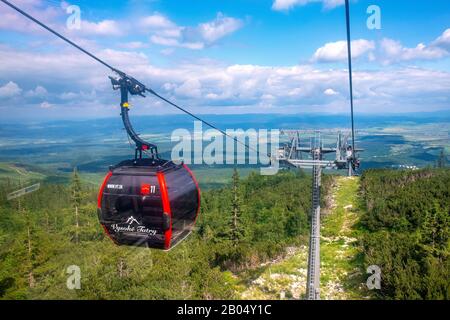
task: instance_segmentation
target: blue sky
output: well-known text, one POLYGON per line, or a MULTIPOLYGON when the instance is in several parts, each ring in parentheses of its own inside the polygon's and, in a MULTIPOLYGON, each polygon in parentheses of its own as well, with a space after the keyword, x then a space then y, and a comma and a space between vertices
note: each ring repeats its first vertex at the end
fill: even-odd
MULTIPOLYGON (((93 1, 81 0, 68 3, 55 0, 11 0, 16 4, 101 57, 146 83, 162 94, 184 105, 195 113, 297 113, 308 112, 341 113, 348 111, 348 92, 345 55, 345 22, 343 0, 247 0, 235 1, 203 0, 93 1), (68 30, 66 22, 69 16, 65 9, 70 5, 78 5, 81 10, 81 29, 68 30)), ((379 114, 450 110, 450 1, 446 0, 354 0, 351 4, 355 78, 355 107, 357 112, 379 114), (366 23, 370 15, 366 12, 369 5, 377 5, 381 11, 381 30, 368 30, 366 23)), ((6 118, 85 118, 117 115, 117 93, 112 92, 107 79, 108 71, 32 24, 0 3, 0 108, 11 110, 6 118)), ((153 99, 135 100, 135 114, 158 114, 174 112, 170 108, 153 99)))

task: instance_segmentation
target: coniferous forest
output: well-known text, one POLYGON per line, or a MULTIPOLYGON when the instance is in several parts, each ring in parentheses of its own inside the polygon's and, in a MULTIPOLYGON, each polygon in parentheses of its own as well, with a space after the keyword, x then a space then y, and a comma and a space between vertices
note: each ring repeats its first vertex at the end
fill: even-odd
POLYGON ((364 256, 367 265, 378 265, 382 271, 382 287, 378 297, 392 299, 450 299, 450 169, 426 169, 417 171, 370 170, 365 172, 361 180, 361 184, 365 213, 361 219, 361 226, 364 230, 361 240, 364 248, 364 256))
MULTIPOLYGON (((308 244, 311 177, 301 172, 284 172, 268 177, 252 174, 242 180, 235 169, 230 185, 220 188, 203 192, 201 212, 194 233, 184 242, 169 252, 163 252, 140 248, 118 247, 106 236, 98 222, 96 204, 97 190, 83 184, 77 172, 73 173, 70 184, 44 184, 38 191, 12 201, 7 201, 5 195, 19 186, 11 182, 1 184, 0 217, 0 299, 240 299, 237 287, 244 285, 238 275, 282 254, 288 246, 304 245, 308 244), (68 290, 67 283, 72 265, 78 267, 81 273, 80 290, 68 290)), ((382 289, 373 296, 380 299, 450 299, 450 263, 449 259, 450 215, 450 171, 445 169, 427 169, 415 171, 368 170, 361 177, 360 197, 363 213, 358 224, 360 254, 365 265, 378 265, 382 270, 382 289)), ((323 196, 325 200, 334 179, 332 175, 324 175, 323 196)))
MULTIPOLYGON (((4 299, 209 299, 236 298, 233 285, 236 280, 231 273, 260 262, 281 253, 285 246, 301 241, 308 235, 308 215, 310 203, 310 179, 303 174, 285 173, 272 177, 263 177, 253 174, 243 181, 235 170, 232 184, 224 189, 208 191, 202 194, 202 209, 195 233, 169 253, 140 248, 117 247, 105 236, 97 218, 96 203, 97 190, 85 188, 81 185, 78 173, 74 172, 71 185, 45 185, 38 191, 16 201, 8 202, 2 197, 0 217, 0 296, 4 299), (82 269, 80 290, 67 290, 67 268, 74 265, 82 269), (306 190, 299 194, 297 190, 306 190)), ((1 193, 3 197, 13 186, 5 184, 1 193)))

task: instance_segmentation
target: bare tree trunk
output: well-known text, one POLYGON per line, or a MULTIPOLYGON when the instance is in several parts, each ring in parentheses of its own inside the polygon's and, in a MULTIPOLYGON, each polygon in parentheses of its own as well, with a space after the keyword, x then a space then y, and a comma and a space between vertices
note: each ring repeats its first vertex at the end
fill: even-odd
POLYGON ((35 286, 35 280, 33 274, 33 273, 34 272, 30 271, 29 275, 28 279, 29 277, 29 286, 30 288, 34 288, 35 286))
POLYGON ((32 249, 31 246, 31 231, 29 226, 27 227, 28 243, 28 253, 31 258, 32 249))
POLYGON ((75 210, 76 222, 76 243, 80 242, 79 241, 79 221, 78 206, 75 206, 75 210))
POLYGON ((120 260, 117 267, 118 267, 119 278, 123 278, 127 276, 128 276, 127 266, 123 259, 120 259, 120 260))
POLYGON ((46 228, 48 234, 49 232, 49 215, 47 211, 46 212, 46 228))
POLYGON ((235 185, 234 188, 234 195, 233 214, 233 229, 234 227, 233 233, 233 237, 232 242, 233 240, 233 246, 236 247, 237 245, 237 217, 238 213, 237 200, 238 199, 237 194, 237 185, 235 185))
POLYGON ((32 288, 35 286, 35 280, 33 274, 32 252, 31 236, 31 232, 29 224, 27 228, 28 244, 28 252, 30 264, 30 270, 28 278, 29 282, 29 287, 32 288))

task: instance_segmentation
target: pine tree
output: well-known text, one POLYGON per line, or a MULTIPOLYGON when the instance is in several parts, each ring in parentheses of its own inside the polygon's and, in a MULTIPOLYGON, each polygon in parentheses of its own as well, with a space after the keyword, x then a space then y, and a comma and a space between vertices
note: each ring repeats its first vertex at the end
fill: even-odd
POLYGON ((82 192, 81 181, 76 167, 75 167, 72 175, 71 188, 71 194, 72 206, 74 207, 75 213, 75 240, 78 244, 79 240, 79 226, 80 228, 79 219, 79 208, 81 204, 82 196, 82 192))
MULTIPOLYGON (((22 197, 17 197, 18 209, 18 213, 23 215, 25 219, 26 223, 26 245, 27 257, 26 268, 28 269, 27 280, 29 288, 33 288, 35 285, 35 280, 33 270, 33 265, 34 263, 33 258, 32 235, 32 230, 31 226, 32 226, 31 220, 30 213, 27 207, 22 204, 22 197)), ((22 188, 22 183, 23 182, 19 181, 19 188, 22 188)))
POLYGON ((230 239, 235 249, 242 240, 244 236, 244 232, 241 219, 241 213, 242 215, 241 206, 240 194, 239 181, 239 173, 235 167, 232 179, 232 214, 230 222, 230 239))
POLYGON ((31 226, 32 224, 29 210, 25 208, 21 210, 25 216, 26 226, 26 234, 27 232, 26 239, 27 256, 28 260, 27 262, 28 274, 28 286, 32 289, 35 285, 35 280, 33 271, 34 267, 34 263, 32 235, 33 232, 31 226))

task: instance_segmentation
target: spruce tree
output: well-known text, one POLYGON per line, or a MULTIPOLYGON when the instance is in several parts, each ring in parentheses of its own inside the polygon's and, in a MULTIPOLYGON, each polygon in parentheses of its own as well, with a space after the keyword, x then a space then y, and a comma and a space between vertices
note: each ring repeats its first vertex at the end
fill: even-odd
POLYGON ((76 167, 75 166, 72 176, 71 187, 71 197, 72 205, 75 211, 75 240, 78 244, 79 240, 79 229, 80 225, 79 220, 79 208, 81 204, 82 196, 82 192, 81 181, 76 167))
POLYGON ((442 149, 439 156, 437 163, 437 167, 440 168, 445 168, 447 165, 447 157, 444 151, 444 149, 442 149))
POLYGON ((240 192, 239 181, 239 173, 235 167, 232 179, 232 214, 230 222, 230 239, 234 248, 236 248, 242 240, 244 236, 244 232, 241 219, 241 213, 242 215, 241 206, 240 192))
POLYGON ((23 208, 22 210, 25 217, 26 225, 26 239, 27 259, 27 263, 26 263, 28 271, 27 277, 28 279, 28 284, 29 288, 31 288, 35 287, 35 279, 33 270, 34 268, 34 258, 33 251, 34 251, 32 239, 33 230, 32 229, 32 223, 29 210, 27 208, 23 208))
POLYGON ((425 213, 425 217, 424 222, 422 228, 422 235, 424 243, 435 253, 442 254, 446 249, 448 245, 450 238, 450 218, 447 211, 441 208, 438 202, 439 201, 435 201, 431 210, 427 210, 425 213))

